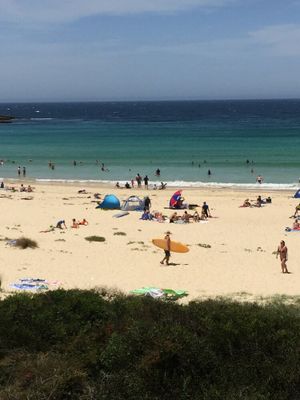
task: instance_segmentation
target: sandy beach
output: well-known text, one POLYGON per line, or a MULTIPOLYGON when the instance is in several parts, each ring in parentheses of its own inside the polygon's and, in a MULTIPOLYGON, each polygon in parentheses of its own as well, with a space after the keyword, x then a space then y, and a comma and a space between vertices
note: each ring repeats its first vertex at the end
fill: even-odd
POLYGON ((48 184, 36 184, 34 193, 12 192, 2 189, 0 195, 2 210, 0 233, 1 242, 0 271, 3 293, 14 291, 9 285, 21 279, 31 277, 45 279, 51 283, 50 288, 91 288, 105 286, 119 289, 127 293, 131 290, 146 286, 188 290, 188 301, 197 298, 223 295, 252 297, 267 296, 278 294, 299 295, 300 279, 299 259, 300 249, 300 232, 285 232, 285 227, 292 225, 292 215, 299 200, 292 198, 293 192, 236 191, 224 189, 184 189, 183 194, 188 204, 202 204, 204 200, 209 204, 213 218, 209 218, 208 223, 171 224, 140 220, 141 212, 133 212, 121 218, 113 218, 117 211, 104 211, 96 208, 94 193, 99 192, 104 199, 105 194, 114 193, 122 201, 130 195, 150 196, 153 210, 159 210, 169 217, 173 211, 166 208, 174 189, 158 190, 117 189, 109 187, 48 184), (160 265, 164 252, 152 245, 151 238, 162 238, 167 230, 172 231, 172 239, 189 245, 190 251, 185 254, 172 254, 170 266, 160 265), (285 240, 289 251, 288 267, 291 274, 282 274, 279 261, 273 254, 281 239, 285 240), (7 239, 15 239, 23 236, 36 240, 39 248, 21 250, 7 244, 7 239), (256 199, 259 194, 263 197, 271 195, 272 203, 259 208, 239 208, 245 198, 256 199), (66 221, 67 229, 41 233, 61 219, 66 221), (74 229, 70 228, 73 217, 79 220, 86 218, 90 225, 74 229), (105 243, 90 243, 84 238, 92 235, 105 236, 105 243), (85 189, 87 194, 78 194, 79 189, 85 189), (203 247, 198 244, 208 244, 210 248, 203 247), (23 199, 31 196, 31 200, 23 199))

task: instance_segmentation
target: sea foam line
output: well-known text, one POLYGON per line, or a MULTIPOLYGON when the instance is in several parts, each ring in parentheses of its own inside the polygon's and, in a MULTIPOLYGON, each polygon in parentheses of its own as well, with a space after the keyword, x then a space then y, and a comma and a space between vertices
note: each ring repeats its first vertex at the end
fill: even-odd
MULTIPOLYGON (((204 182, 198 181, 194 182, 190 181, 166 181, 167 187, 178 188, 216 188, 249 189, 284 190, 295 190, 299 188, 299 183, 261 183, 263 184, 255 183, 237 183, 215 182, 204 182)), ((90 183, 111 185, 115 186, 118 181, 121 186, 124 186, 127 181, 108 180, 78 179, 48 179, 40 178, 35 180, 36 182, 53 183, 79 183, 86 184, 90 183)), ((153 188, 155 184, 158 188, 162 181, 149 181, 149 187, 153 188)))

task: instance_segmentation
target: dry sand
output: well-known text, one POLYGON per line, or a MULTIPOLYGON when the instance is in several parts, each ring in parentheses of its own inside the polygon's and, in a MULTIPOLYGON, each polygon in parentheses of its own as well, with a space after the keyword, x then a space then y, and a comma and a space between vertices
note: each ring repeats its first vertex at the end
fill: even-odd
POLYGON ((95 208, 93 193, 100 192, 103 198, 106 193, 114 193, 122 200, 133 194, 150 195, 153 209, 162 211, 169 216, 173 211, 165 209, 174 190, 155 191, 115 189, 96 186, 84 187, 89 194, 78 194, 78 190, 84 188, 74 185, 35 185, 35 193, 12 193, 2 189, 0 195, 12 198, 1 197, 0 256, 0 273, 4 292, 11 292, 10 284, 21 278, 32 277, 44 278, 51 282, 59 282, 59 286, 65 288, 90 288, 106 286, 120 289, 126 293, 133 289, 145 286, 179 289, 186 289, 189 293, 188 300, 202 297, 248 293, 253 296, 268 296, 276 294, 298 295, 300 286, 300 232, 288 233, 284 230, 286 226, 291 226, 293 220, 289 218, 299 202, 288 192, 233 191, 220 189, 185 189, 183 194, 187 202, 200 204, 207 200, 213 217, 206 223, 174 224, 140 220, 141 212, 132 212, 127 216, 118 219, 111 217, 119 211, 103 211, 95 208), (185 254, 172 254, 170 266, 160 265, 164 252, 153 246, 150 239, 163 237, 166 230, 171 230, 173 239, 190 245, 190 252, 185 254), (282 274, 279 261, 273 253, 281 239, 285 240, 289 250, 288 267, 292 274, 282 274), (5 238, 15 239, 23 235, 37 241, 40 248, 21 250, 7 245, 5 238), (239 208, 245 198, 255 199, 259 193, 263 197, 271 195, 273 203, 260 208, 239 208), (45 233, 39 233, 61 219, 65 219, 69 229, 45 233), (70 229, 72 218, 80 219, 86 218, 90 225, 77 229, 70 229), (83 238, 92 235, 105 236, 105 243, 90 243, 83 238), (212 248, 203 248, 197 244, 209 244, 212 248), (33 200, 21 200, 28 196, 33 196, 33 200), (127 235, 115 235, 122 231, 127 235))

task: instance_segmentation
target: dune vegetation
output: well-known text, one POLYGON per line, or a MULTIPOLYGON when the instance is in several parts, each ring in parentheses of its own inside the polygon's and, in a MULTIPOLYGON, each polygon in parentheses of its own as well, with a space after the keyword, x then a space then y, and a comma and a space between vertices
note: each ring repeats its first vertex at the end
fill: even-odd
POLYGON ((69 399, 106 399, 113 400, 126 399, 165 400, 182 399, 227 400, 232 399, 255 400, 291 400, 300 398, 300 305, 296 302, 292 305, 286 305, 279 301, 261 305, 254 303, 240 303, 222 299, 191 302, 187 305, 126 295, 102 289, 97 291, 69 290, 57 290, 35 295, 21 294, 12 295, 0 301, 0 400, 21 399, 39 400, 44 399, 64 400, 69 399))

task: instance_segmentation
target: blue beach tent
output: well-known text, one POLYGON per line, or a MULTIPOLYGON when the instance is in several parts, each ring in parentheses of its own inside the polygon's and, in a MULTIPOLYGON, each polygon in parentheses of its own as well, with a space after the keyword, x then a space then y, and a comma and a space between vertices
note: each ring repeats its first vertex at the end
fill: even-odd
POLYGON ((300 198, 300 190, 299 188, 295 194, 294 193, 294 198, 300 198))
POLYGON ((106 210, 120 209, 120 202, 118 198, 114 195, 110 194, 111 195, 106 195, 104 199, 101 204, 100 204, 95 208, 98 208, 106 210))

